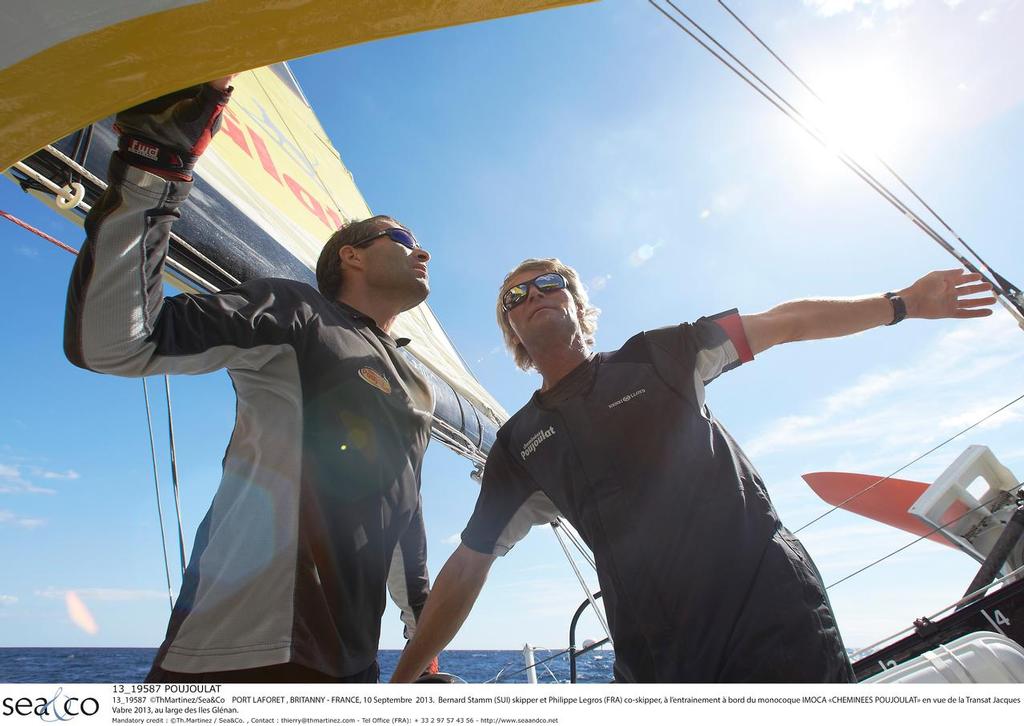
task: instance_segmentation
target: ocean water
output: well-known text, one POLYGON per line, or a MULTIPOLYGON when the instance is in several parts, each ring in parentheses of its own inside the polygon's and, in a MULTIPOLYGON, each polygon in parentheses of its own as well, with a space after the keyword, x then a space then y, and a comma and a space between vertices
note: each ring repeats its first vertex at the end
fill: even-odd
MULTIPOLYGON (((157 651, 152 648, 0 648, 0 683, 118 683, 142 682, 157 651)), ((527 683, 521 651, 467 651, 445 651, 440 658, 441 670, 457 676, 470 683, 527 683)), ((594 650, 577 659, 577 681, 581 683, 609 683, 612 679, 613 654, 611 650, 594 650)), ((541 683, 569 682, 569 657, 556 651, 535 650, 538 679, 541 683)), ((379 652, 382 681, 387 681, 401 655, 399 650, 384 650, 379 652)))

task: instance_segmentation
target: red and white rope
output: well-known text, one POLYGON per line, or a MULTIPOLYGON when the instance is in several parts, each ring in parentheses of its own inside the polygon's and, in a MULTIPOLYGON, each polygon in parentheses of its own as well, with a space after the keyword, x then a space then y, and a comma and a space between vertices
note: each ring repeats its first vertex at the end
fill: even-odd
POLYGON ((0 209, 0 216, 7 219, 17 225, 39 236, 47 241, 72 254, 78 255, 78 250, 60 241, 48 234, 42 231, 4 211, 0 209))

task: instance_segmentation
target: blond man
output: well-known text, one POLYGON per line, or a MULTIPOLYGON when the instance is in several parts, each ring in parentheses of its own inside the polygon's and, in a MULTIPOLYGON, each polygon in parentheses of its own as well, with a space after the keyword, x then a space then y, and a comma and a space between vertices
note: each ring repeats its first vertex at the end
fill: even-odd
POLYGON ((994 297, 965 298, 992 290, 975 275, 956 270, 932 272, 898 293, 852 298, 790 301, 761 314, 742 315, 732 310, 681 325, 638 333, 613 352, 592 353, 597 312, 590 304, 575 271, 554 259, 524 261, 506 277, 499 294, 497 320, 518 367, 539 371, 543 386, 501 429, 489 456, 478 501, 459 547, 439 574, 414 637, 392 680, 409 680, 454 636, 472 607, 495 557, 505 554, 534 524, 549 522, 560 513, 577 529, 593 552, 616 657, 617 682, 847 682, 853 673, 818 571, 800 543, 781 524, 758 472, 705 404, 705 387, 717 377, 780 343, 843 336, 909 318, 960 318, 988 316, 994 297))

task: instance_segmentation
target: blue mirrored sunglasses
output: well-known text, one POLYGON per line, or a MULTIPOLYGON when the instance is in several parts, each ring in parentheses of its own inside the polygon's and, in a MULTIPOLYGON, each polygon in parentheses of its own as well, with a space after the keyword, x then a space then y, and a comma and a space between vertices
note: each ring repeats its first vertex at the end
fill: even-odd
POLYGON ((501 300, 503 308, 507 312, 520 304, 527 298, 530 286, 534 286, 542 292, 548 292, 566 288, 567 282, 561 274, 550 272, 542 274, 531 280, 520 283, 508 289, 503 295, 501 300))
POLYGON ((351 245, 353 247, 359 247, 366 246, 378 239, 385 236, 398 243, 412 250, 420 249, 420 245, 414 235, 409 231, 405 229, 396 227, 387 229, 374 234, 367 238, 351 245))

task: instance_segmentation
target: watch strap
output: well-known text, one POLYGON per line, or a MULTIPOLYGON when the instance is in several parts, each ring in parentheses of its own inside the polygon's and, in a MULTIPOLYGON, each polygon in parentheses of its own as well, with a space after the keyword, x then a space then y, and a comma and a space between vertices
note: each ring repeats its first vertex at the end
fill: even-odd
POLYGON ((892 292, 888 292, 883 295, 888 299, 892 307, 893 313, 893 317, 892 321, 886 324, 890 326, 898 323, 905 319, 907 315, 907 311, 906 304, 902 297, 896 293, 892 292))

